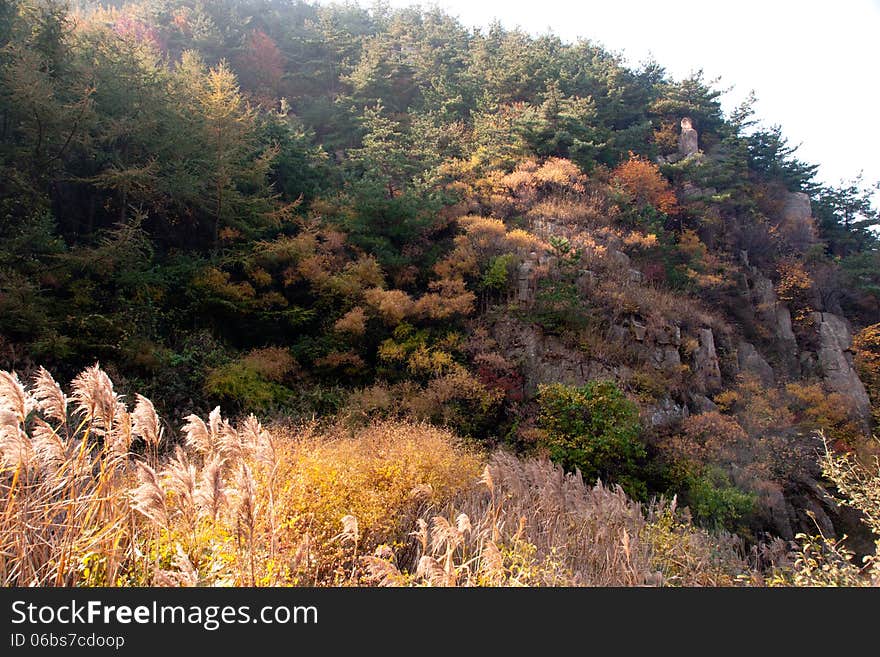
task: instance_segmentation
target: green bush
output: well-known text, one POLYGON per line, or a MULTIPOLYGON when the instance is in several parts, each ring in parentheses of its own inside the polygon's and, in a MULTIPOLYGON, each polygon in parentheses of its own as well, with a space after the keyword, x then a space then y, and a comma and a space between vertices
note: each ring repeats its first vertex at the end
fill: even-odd
POLYGON ((244 411, 265 411, 277 408, 290 401, 292 390, 282 384, 296 368, 296 362, 287 350, 282 348, 269 347, 255 350, 236 360, 212 369, 208 372, 204 385, 205 392, 225 404, 231 404, 232 408, 244 411))
POLYGON ((644 500, 647 494, 645 483, 639 477, 640 463, 646 456, 645 444, 640 440, 640 426, 637 406, 626 398, 614 381, 592 381, 581 388, 560 384, 540 385, 538 401, 540 407, 539 424, 544 431, 546 444, 552 459, 570 470, 579 469, 587 482, 593 482, 597 479, 618 483, 632 496, 644 500))
POLYGON ((739 488, 732 484, 727 474, 717 467, 706 467, 694 466, 683 468, 681 480, 682 501, 689 507, 693 517, 700 525, 712 528, 722 528, 733 531, 737 529, 739 524, 754 511, 755 495, 739 488))

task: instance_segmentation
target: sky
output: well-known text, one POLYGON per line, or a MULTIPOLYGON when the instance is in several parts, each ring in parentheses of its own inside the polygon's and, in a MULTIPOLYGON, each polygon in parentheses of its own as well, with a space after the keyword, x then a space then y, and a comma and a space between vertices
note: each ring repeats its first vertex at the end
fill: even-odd
MULTIPOLYGON (((390 0, 392 8, 410 5, 439 6, 471 27, 485 27, 495 18, 508 28, 518 27, 533 34, 555 33, 567 42, 584 37, 622 55, 634 67, 652 57, 675 79, 681 79, 702 68, 706 81, 721 77, 718 88, 733 88, 720 99, 726 113, 742 102, 752 89, 756 95, 755 114, 763 126, 781 125, 790 145, 798 145, 797 158, 820 166, 817 179, 832 186, 863 172, 866 182, 880 181, 880 0, 739 0, 731 3, 708 0, 529 0, 438 0, 434 1, 390 0)), ((367 7, 371 0, 357 0, 367 7)))

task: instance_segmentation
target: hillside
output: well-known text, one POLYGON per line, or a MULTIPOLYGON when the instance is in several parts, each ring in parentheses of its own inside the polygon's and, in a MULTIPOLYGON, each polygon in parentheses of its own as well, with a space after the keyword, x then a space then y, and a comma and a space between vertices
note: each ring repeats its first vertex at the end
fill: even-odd
POLYGON ((816 166, 800 160, 779 127, 762 128, 748 103, 725 116, 716 87, 700 75, 674 81, 657 62, 634 68, 591 42, 570 43, 493 26, 474 32, 441 11, 264 0, 87 2, 15 0, 0 4, 0 485, 10 502, 3 518, 4 584, 220 584, 687 585, 877 583, 876 565, 854 566, 876 550, 876 428, 880 411, 880 214, 862 180, 831 187, 815 182, 816 166), (60 490, 76 491, 82 518, 100 519, 106 534, 72 523, 60 490), (49 373, 71 384, 69 401, 49 373), (37 504, 43 528, 25 518, 37 504))

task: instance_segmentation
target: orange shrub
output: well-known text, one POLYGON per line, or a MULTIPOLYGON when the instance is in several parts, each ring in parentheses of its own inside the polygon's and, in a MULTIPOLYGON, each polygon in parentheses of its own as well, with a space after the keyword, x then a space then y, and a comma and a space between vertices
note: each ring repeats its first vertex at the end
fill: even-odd
POLYGON ((852 346, 855 356, 854 360, 860 376, 866 387, 875 409, 875 418, 880 423, 880 323, 865 328, 854 336, 852 346))
POLYGON ((677 199, 667 180, 663 176, 657 166, 651 162, 634 154, 630 153, 630 158, 616 167, 612 173, 611 180, 612 184, 623 190, 632 202, 639 206, 650 205, 667 214, 674 214, 677 210, 677 199))

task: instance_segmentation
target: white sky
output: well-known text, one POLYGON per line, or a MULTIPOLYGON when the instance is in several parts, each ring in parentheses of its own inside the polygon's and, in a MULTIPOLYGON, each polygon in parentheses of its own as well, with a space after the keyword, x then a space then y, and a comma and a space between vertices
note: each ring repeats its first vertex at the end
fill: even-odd
MULTIPOLYGON (((630 65, 636 66, 650 55, 677 80, 702 67, 707 81, 720 76, 719 88, 735 87, 721 99, 726 112, 741 102, 752 88, 757 93, 756 115, 766 127, 779 123, 791 146, 801 144, 797 157, 820 166, 818 179, 834 185, 863 171, 867 182, 880 180, 880 0, 741 0, 721 3, 715 0, 584 0, 576 2, 557 0, 438 0, 419 3, 411 0, 389 0, 394 8, 413 4, 438 5, 470 26, 484 27, 497 17, 506 28, 519 27, 536 35, 551 31, 567 42, 583 37, 624 55, 630 65)), ((370 0, 357 0, 364 5, 371 5, 370 0)))

